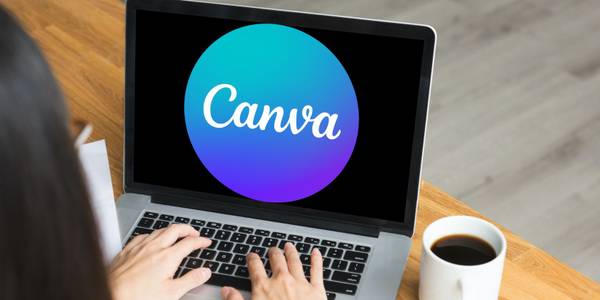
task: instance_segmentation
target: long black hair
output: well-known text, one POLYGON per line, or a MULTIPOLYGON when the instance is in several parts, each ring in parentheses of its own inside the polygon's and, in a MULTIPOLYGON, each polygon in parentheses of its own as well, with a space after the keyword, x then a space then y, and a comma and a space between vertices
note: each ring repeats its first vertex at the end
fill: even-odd
POLYGON ((99 248, 95 224, 79 161, 75 151, 69 129, 68 114, 61 94, 46 62, 34 43, 7 12, 0 5, 0 299, 7 300, 51 299, 70 300, 110 300, 110 295, 106 275, 99 248))

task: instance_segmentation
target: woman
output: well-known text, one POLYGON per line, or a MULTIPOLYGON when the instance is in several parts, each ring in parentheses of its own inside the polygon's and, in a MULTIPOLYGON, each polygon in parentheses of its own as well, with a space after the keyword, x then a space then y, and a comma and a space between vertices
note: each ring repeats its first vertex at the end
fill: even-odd
MULTIPOLYGON (((32 41, 0 6, 0 239, 0 299, 8 300, 19 299, 95 300, 178 299, 188 291, 206 282, 210 276, 210 270, 203 268, 196 269, 177 279, 171 278, 184 256, 199 248, 207 247, 212 241, 198 236, 198 232, 188 225, 174 225, 147 235, 141 235, 132 240, 115 259, 108 271, 101 260, 97 233, 80 165, 69 131, 67 112, 59 90, 47 64, 32 41)), ((326 299, 322 276, 322 256, 316 249, 312 254, 311 283, 305 279, 299 257, 293 245, 287 244, 283 253, 275 248, 269 251, 273 276, 267 277, 261 259, 255 254, 249 255, 247 260, 252 283, 252 299, 326 299)), ((228 286, 221 290, 224 300, 242 300, 240 292, 228 286)))

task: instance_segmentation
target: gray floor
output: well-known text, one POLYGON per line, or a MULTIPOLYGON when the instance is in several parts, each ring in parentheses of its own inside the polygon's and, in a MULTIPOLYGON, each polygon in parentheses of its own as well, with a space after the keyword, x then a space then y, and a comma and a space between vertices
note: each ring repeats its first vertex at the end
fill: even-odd
POLYGON ((233 2, 264 6, 432 24, 438 31, 438 47, 433 85, 424 170, 424 177, 592 278, 600 282, 600 0, 497 0, 491 1, 469 0, 371 0, 319 1, 265 0, 233 2))

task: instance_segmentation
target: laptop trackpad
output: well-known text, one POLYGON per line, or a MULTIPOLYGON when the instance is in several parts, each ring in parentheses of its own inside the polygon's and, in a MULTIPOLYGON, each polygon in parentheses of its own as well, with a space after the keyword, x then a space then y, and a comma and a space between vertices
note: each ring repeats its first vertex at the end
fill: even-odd
MULTIPOLYGON (((205 284, 188 292, 181 300, 221 300, 220 291, 221 287, 217 286, 205 284)), ((244 299, 250 299, 250 293, 245 291, 241 291, 242 295, 243 295, 244 299)))

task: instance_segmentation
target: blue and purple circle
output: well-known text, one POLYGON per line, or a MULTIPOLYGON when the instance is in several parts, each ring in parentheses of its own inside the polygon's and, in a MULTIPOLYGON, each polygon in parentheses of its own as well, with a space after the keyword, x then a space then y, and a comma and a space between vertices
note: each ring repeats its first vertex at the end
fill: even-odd
POLYGON ((344 68, 332 52, 316 39, 301 31, 290 27, 272 24, 258 24, 239 28, 224 35, 207 48, 197 61, 189 78, 185 95, 185 120, 188 134, 192 145, 201 162, 216 179, 231 190, 247 198, 267 202, 289 202, 305 198, 318 192, 331 183, 342 171, 352 155, 358 132, 358 105, 352 83, 344 68))

